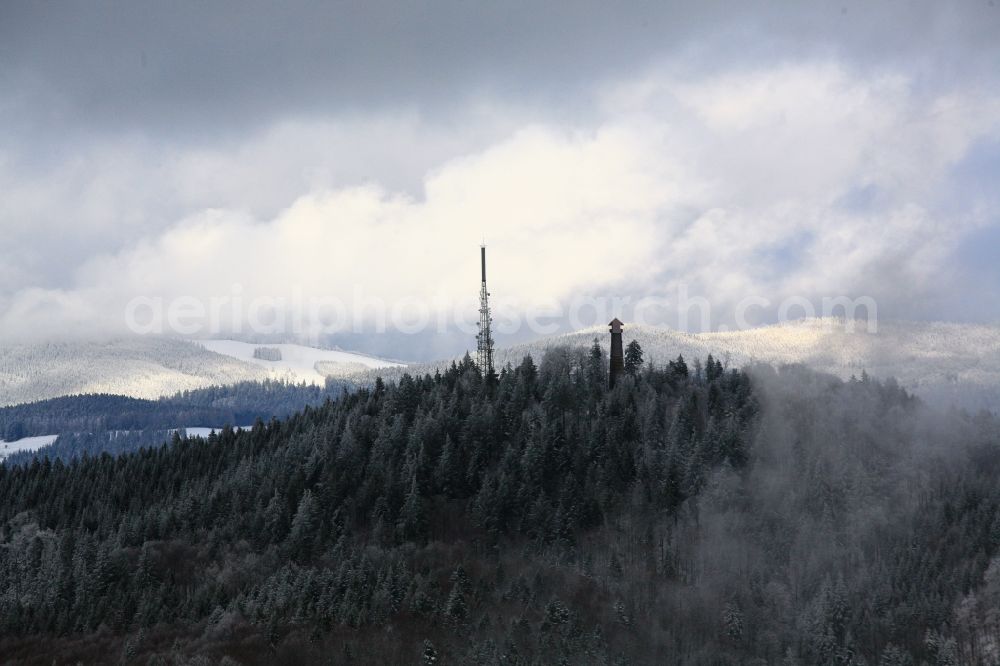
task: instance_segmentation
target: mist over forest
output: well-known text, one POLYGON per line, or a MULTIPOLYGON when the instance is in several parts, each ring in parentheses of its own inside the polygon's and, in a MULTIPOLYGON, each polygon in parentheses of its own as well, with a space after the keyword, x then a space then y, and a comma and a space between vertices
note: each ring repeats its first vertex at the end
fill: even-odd
POLYGON ((151 664, 223 663, 736 664, 990 664, 998 657, 1000 510, 1000 422, 994 415, 932 409, 894 384, 861 377, 845 381, 798 366, 727 369, 713 357, 654 366, 630 355, 626 375, 609 391, 606 354, 597 346, 589 351, 560 347, 484 379, 470 359, 442 373, 377 383, 282 420, 133 452, 0 467, 0 651, 15 663, 49 663, 52 659, 151 664))
POLYGON ((1000 10, 1000 0, 685 1, 534 0, 530 2, 179 0, 0 1, 0 666, 1000 666, 1000 10))

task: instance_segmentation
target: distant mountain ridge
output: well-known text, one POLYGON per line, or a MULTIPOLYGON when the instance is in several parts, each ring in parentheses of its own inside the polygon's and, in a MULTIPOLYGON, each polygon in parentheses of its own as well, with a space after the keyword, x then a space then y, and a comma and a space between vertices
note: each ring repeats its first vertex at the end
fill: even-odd
MULTIPOLYGON (((681 354, 690 360, 712 354, 727 364, 743 367, 757 362, 777 365, 798 363, 845 378, 865 372, 879 378, 896 377, 902 386, 929 400, 968 408, 1000 410, 1000 326, 950 323, 879 321, 877 333, 868 333, 864 323, 857 323, 852 331, 843 319, 805 319, 742 331, 689 334, 658 327, 625 324, 625 340, 639 340, 648 361, 661 364, 681 354)), ((108 393, 149 399, 202 387, 268 379, 321 382, 323 377, 368 383, 378 376, 390 379, 404 375, 431 373, 450 365, 454 359, 404 366, 365 355, 293 345, 276 345, 283 350, 282 362, 252 359, 255 345, 230 341, 195 342, 158 338, 135 338, 102 343, 85 342, 3 346, 0 350, 0 406, 83 393, 108 393)), ((516 364, 528 353, 540 359, 546 349, 556 346, 590 347, 595 337, 607 351, 608 338, 605 326, 570 332, 496 350, 497 365, 516 364)))
POLYGON ((5 345, 0 348, 0 406, 16 404, 75 394, 104 393, 152 399, 182 391, 213 385, 265 380, 270 376, 267 371, 244 361, 213 353, 194 343, 176 339, 148 337, 118 339, 104 342, 88 341, 5 345))
POLYGON ((117 338, 106 342, 86 341, 11 345, 0 347, 0 406, 13 405, 69 395, 101 393, 151 399, 172 395, 178 392, 218 385, 230 385, 242 382, 272 380, 322 385, 327 375, 336 378, 350 377, 365 369, 396 364, 369 356, 336 350, 324 350, 291 344, 274 345, 283 352, 283 360, 275 362, 252 358, 255 344, 226 340, 193 341, 158 337, 117 338))

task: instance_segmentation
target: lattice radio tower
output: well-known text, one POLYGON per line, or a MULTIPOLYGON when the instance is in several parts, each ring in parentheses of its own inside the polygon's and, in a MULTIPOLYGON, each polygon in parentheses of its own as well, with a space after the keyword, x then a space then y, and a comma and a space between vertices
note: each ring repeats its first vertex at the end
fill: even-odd
POLYGON ((494 351, 491 327, 492 321, 489 304, 489 294, 486 279, 486 247, 484 243, 481 247, 481 270, 482 278, 480 296, 480 307, 479 332, 477 336, 477 362, 483 377, 490 377, 494 375, 494 351))

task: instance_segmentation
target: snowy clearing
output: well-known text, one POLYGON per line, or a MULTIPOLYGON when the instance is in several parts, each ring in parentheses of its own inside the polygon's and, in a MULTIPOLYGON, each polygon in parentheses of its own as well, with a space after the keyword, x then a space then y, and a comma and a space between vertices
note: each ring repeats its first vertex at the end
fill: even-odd
POLYGON ((25 437, 19 440, 12 442, 7 442, 4 440, 0 440, 0 461, 15 453, 26 451, 34 451, 51 444, 55 441, 58 435, 44 435, 42 436, 25 437))
POLYGON ((230 340, 206 340, 199 343, 207 350, 247 362, 269 370, 278 378, 291 379, 297 383, 304 381, 311 384, 324 385, 327 376, 339 377, 354 374, 358 369, 365 370, 404 366, 398 363, 360 354, 336 350, 325 350, 294 344, 256 344, 230 340), (271 361, 254 357, 254 350, 260 347, 266 347, 280 350, 281 360, 271 361))
MULTIPOLYGON (((182 429, 189 438, 199 437, 207 439, 212 432, 218 433, 223 429, 220 427, 202 427, 186 427, 182 429)), ((251 424, 246 426, 237 426, 232 429, 236 430, 250 430, 254 427, 251 424)))

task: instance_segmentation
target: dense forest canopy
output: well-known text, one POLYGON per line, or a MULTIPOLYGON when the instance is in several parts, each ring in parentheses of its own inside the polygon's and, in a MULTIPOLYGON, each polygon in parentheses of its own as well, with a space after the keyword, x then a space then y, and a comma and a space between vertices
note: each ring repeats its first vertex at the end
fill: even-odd
POLYGON ((50 663, 53 657, 129 663, 812 664, 912 664, 987 663, 998 654, 995 610, 1000 599, 1000 510, 998 424, 991 415, 935 414, 893 384, 863 379, 846 382, 798 368, 725 369, 716 359, 645 367, 636 348, 627 375, 608 391, 607 360, 597 346, 592 351, 553 349, 537 364, 530 357, 485 381, 469 358, 442 373, 364 388, 282 420, 121 455, 0 466, 0 654, 28 663, 50 663))

